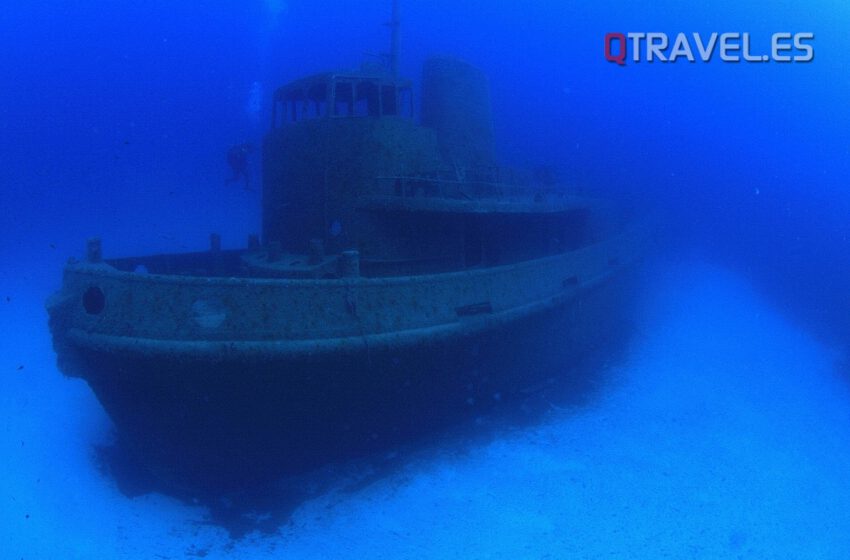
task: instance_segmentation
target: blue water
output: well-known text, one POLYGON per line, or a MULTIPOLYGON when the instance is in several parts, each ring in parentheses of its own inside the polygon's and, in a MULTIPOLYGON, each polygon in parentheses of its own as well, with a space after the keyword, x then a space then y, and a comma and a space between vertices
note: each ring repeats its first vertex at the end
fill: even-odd
POLYGON ((434 451, 354 492, 325 492, 299 506, 277 531, 232 540, 222 528, 207 524, 205 508, 157 494, 127 499, 94 464, 91 446, 110 440, 110 423, 85 384, 58 374, 42 302, 60 284, 62 262, 81 253, 87 236, 101 235, 107 256, 201 249, 212 231, 221 232, 224 247, 238 247, 259 228, 260 196, 226 184, 225 152, 233 143, 262 141, 273 88, 307 73, 358 65, 366 54, 387 50, 389 2, 223 1, 207 6, 189 2, 101 3, 56 0, 5 5, 0 20, 0 189, 0 310, 0 558, 506 558, 850 558, 850 369, 847 356, 850 343, 850 71, 847 67, 849 8, 838 0, 803 3, 657 2, 635 5, 616 2, 402 2, 402 73, 417 81, 422 61, 431 53, 451 53, 470 61, 489 74, 500 158, 518 166, 552 165, 572 185, 654 208, 663 225, 665 253, 644 274, 640 299, 644 310, 627 356, 609 366, 612 382, 580 408, 554 408, 539 425, 514 429, 491 441, 434 451), (749 32, 761 53, 775 31, 813 31, 815 59, 809 64, 741 63, 610 64, 602 56, 605 32, 749 32))

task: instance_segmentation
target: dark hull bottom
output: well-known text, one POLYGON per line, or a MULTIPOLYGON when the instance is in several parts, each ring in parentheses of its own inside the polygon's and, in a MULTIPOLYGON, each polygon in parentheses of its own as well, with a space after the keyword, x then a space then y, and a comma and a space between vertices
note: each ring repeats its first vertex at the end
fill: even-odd
POLYGON ((304 472, 326 463, 346 460, 385 449, 470 416, 480 415, 512 401, 553 378, 575 375, 575 366, 587 357, 607 351, 628 332, 634 295, 628 292, 632 284, 623 278, 592 288, 570 303, 489 332, 402 351, 371 351, 286 361, 257 358, 252 361, 172 360, 80 350, 74 355, 93 390, 117 426, 122 443, 131 447, 133 456, 145 469, 182 484, 229 488, 274 477, 304 472))

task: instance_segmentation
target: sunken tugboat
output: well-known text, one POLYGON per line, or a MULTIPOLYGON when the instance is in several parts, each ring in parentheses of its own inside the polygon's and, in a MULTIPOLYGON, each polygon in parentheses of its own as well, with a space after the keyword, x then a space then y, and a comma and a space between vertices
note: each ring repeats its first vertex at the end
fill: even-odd
POLYGON ((251 236, 244 250, 222 250, 216 234, 208 251, 103 260, 99 240, 89 240, 86 258, 66 265, 62 288, 48 300, 50 324, 61 371, 87 381, 115 424, 119 438, 143 462, 188 482, 238 483, 241 479, 292 473, 368 453, 483 410, 556 376, 565 376, 581 358, 601 348, 621 326, 630 298, 626 280, 640 253, 640 238, 609 207, 496 165, 488 85, 483 73, 459 60, 437 57, 424 63, 420 120, 414 119, 412 83, 397 76, 393 68, 319 74, 289 84, 275 91, 272 126, 263 143, 263 237, 251 236))

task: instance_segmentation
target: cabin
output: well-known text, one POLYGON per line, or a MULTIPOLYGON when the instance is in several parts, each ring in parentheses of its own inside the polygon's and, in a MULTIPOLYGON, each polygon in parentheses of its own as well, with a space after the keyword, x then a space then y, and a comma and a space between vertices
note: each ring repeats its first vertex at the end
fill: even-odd
POLYGON ((532 176, 497 165, 488 82, 483 72, 463 61, 446 57, 428 59, 423 68, 418 120, 412 82, 382 68, 364 67, 358 71, 321 73, 294 81, 274 92, 271 126, 263 145, 263 253, 247 258, 253 274, 276 277, 299 276, 334 277, 340 274, 341 255, 357 259, 357 275, 380 277, 432 273, 503 265, 567 251, 585 244, 590 203, 533 180, 532 176))

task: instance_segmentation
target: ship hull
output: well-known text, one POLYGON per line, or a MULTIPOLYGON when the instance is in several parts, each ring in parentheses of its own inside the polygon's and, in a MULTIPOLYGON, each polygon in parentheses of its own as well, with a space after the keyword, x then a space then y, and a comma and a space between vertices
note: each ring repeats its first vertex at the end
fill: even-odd
MULTIPOLYGON (((520 398, 543 384, 568 380, 586 358, 605 354, 627 334, 632 315, 634 262, 617 262, 615 267, 606 261, 607 273, 594 275, 594 281, 568 286, 546 300, 494 313, 492 309, 442 325, 329 339, 289 341, 271 340, 153 340, 82 328, 74 316, 72 299, 60 295, 48 306, 60 367, 68 375, 85 379, 115 424, 120 440, 145 467, 185 484, 232 486, 267 478, 304 472, 326 463, 347 460, 388 448, 466 418, 481 415, 520 398)), ((92 281, 65 280, 71 285, 62 293, 82 291, 92 281)), ((110 273, 94 273, 102 286, 110 273)))

